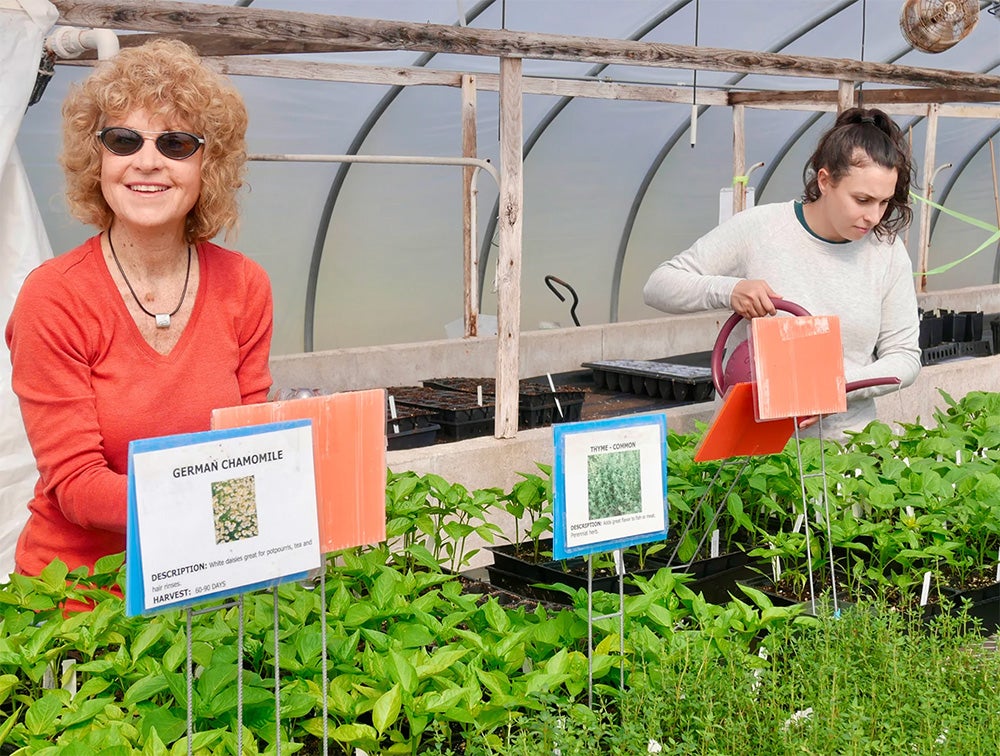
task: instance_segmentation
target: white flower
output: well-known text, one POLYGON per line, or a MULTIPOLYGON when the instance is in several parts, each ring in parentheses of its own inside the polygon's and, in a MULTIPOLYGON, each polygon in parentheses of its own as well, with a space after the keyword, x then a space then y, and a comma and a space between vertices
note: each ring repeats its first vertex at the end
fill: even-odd
POLYGON ((935 743, 941 745, 945 744, 947 739, 948 729, 944 727, 942 733, 936 738, 935 743))
POLYGON ((814 710, 810 707, 803 710, 796 711, 790 718, 785 721, 782 727, 782 731, 787 731, 791 725, 796 724, 801 721, 811 719, 814 710))
POLYGON ((660 753, 662 750, 662 746, 655 739, 651 738, 650 739, 647 746, 647 753, 660 753))

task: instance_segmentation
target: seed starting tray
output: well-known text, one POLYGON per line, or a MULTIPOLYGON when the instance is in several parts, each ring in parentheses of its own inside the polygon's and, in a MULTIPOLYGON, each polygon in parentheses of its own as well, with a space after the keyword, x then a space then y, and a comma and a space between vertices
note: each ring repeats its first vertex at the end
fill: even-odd
POLYGON ((714 391, 710 368, 656 361, 624 359, 583 363, 583 367, 591 367, 596 388, 671 400, 700 402, 709 399, 714 391))
POLYGON ((386 418, 387 446, 389 450, 405 449, 432 444, 441 426, 433 421, 434 412, 431 410, 408 406, 400 407, 396 406, 396 417, 392 418, 387 407, 386 418))
POLYGON ((432 411, 431 420, 440 426, 442 434, 453 440, 458 440, 491 434, 493 430, 495 409, 492 399, 484 396, 483 405, 479 404, 476 397, 464 392, 442 390, 425 387, 407 386, 386 388, 387 394, 394 396, 394 404, 416 407, 432 411))
MULTIPOLYGON (((519 383, 519 425, 521 429, 541 427, 555 423, 576 421, 580 419, 587 389, 570 386, 556 386, 555 390, 543 384, 522 379, 519 383)), ((423 381, 425 387, 464 392, 477 396, 481 387, 483 396, 495 401, 495 378, 477 378, 457 377, 455 378, 436 378, 423 381)))
POLYGON ((962 357, 974 357, 989 356, 993 353, 989 341, 984 340, 964 342, 945 342, 935 346, 921 349, 921 365, 926 366, 962 357))

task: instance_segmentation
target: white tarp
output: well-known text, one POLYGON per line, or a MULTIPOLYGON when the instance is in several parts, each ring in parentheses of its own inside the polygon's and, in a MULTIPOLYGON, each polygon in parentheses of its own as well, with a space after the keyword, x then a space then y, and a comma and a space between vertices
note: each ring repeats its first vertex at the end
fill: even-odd
MULTIPOLYGON (((0 0, 0 328, 5 326, 18 290, 26 274, 52 253, 42 221, 15 145, 15 139, 35 82, 45 36, 59 16, 56 8, 46 0, 0 0)), ((27 517, 27 507, 37 475, 33 458, 25 436, 16 400, 11 388, 11 367, 6 343, 0 338, 0 579, 5 580, 12 570, 16 539, 27 517)))

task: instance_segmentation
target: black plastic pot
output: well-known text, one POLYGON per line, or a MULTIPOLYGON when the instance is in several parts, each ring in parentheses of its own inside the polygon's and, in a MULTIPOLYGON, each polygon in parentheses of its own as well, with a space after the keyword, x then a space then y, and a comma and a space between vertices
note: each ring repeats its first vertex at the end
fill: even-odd
POLYGON ((929 315, 925 313, 920 321, 919 328, 919 346, 922 348, 927 348, 939 345, 943 339, 943 322, 941 317, 937 315, 929 315))
MULTIPOLYGON (((574 590, 587 588, 587 567, 585 558, 577 557, 565 560, 552 560, 542 556, 539 561, 534 559, 534 544, 529 541, 516 544, 505 544, 486 547, 493 555, 494 563, 486 567, 491 582, 505 589, 530 598, 566 603, 570 603, 570 597, 564 593, 538 586, 562 584, 574 590)), ((623 589, 626 594, 636 594, 640 590, 626 578, 632 576, 650 577, 663 566, 649 558, 641 570, 634 555, 626 554, 626 571, 623 589)), ((592 580, 592 590, 613 593, 619 592, 619 576, 595 571, 592 580)), ((539 543, 539 554, 552 554, 552 539, 542 539, 539 543)))
POLYGON ((965 600, 970 601, 969 612, 970 616, 978 618, 982 621, 982 629, 987 634, 994 634, 1000 627, 1000 583, 994 583, 987 586, 956 591, 952 599, 955 609, 960 608, 965 600))

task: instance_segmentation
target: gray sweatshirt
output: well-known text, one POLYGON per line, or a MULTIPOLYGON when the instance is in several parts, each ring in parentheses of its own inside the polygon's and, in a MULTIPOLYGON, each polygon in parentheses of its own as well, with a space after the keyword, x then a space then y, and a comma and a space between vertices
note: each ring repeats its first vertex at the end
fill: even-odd
MULTIPOLYGON (((741 212, 700 238, 694 245, 656 268, 643 288, 645 303, 668 313, 683 313, 709 309, 729 309, 732 290, 741 279, 763 279, 784 299, 800 305, 813 315, 835 315, 840 318, 846 381, 895 376, 904 388, 915 380, 920 368, 919 323, 912 266, 901 239, 881 242, 870 233, 858 241, 838 243, 824 241, 811 234, 796 217, 794 201, 763 205, 741 212)), ((896 390, 895 385, 850 391, 847 412, 823 418, 823 437, 842 438, 844 429, 859 429, 875 418, 874 396, 896 390)), ((806 435, 816 435, 815 425, 806 435)))

